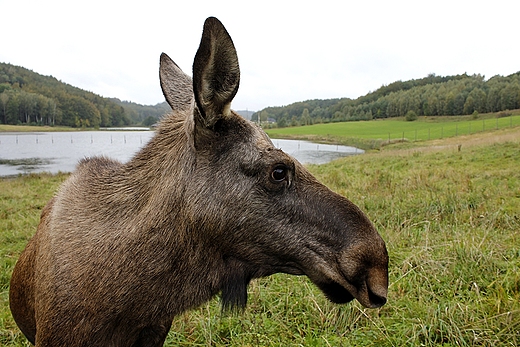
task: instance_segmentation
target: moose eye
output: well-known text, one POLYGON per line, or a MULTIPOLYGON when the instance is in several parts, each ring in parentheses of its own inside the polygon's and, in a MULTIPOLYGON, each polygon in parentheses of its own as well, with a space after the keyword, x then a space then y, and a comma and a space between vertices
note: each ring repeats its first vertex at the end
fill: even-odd
POLYGON ((275 166, 271 173, 271 178, 274 182, 278 183, 283 181, 286 180, 288 172, 288 170, 286 166, 282 165, 275 166))

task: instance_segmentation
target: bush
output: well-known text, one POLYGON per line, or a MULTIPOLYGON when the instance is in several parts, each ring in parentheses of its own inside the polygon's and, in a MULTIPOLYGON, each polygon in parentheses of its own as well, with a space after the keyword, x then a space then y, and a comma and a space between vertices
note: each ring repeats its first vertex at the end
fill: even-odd
POLYGON ((512 114, 513 113, 508 110, 504 111, 502 111, 496 114, 496 118, 501 118, 508 117, 512 115, 512 114))
POLYGON ((418 118, 416 113, 412 110, 411 110, 407 112, 405 116, 406 121, 414 121, 418 119, 416 118, 418 118))

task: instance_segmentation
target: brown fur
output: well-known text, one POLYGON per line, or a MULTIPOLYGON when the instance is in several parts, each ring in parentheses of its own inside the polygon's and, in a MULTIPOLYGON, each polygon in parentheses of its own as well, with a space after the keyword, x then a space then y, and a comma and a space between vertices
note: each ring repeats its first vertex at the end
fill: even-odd
POLYGON ((123 164, 103 157, 83 160, 42 212, 40 225, 17 263, 11 280, 10 305, 15 320, 26 337, 38 346, 162 346, 174 316, 184 311, 196 307, 220 292, 225 308, 245 307, 247 298, 247 286, 251 279, 279 272, 308 276, 333 302, 344 303, 356 298, 366 307, 377 307, 386 303, 388 255, 383 241, 365 215, 353 203, 324 187, 297 161, 274 147, 263 131, 230 110, 230 104, 238 88, 239 78, 238 59, 231 39, 219 20, 210 17, 205 23, 201 44, 194 61, 193 82, 164 53, 161 57, 160 75, 163 91, 173 110, 161 123, 154 138, 129 163, 123 164))

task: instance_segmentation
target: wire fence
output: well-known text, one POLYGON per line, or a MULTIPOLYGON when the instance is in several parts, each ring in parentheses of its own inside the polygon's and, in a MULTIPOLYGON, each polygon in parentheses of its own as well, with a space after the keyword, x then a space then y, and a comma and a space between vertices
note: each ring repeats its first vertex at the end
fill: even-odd
POLYGON ((387 140, 390 142, 397 140, 408 141, 421 141, 439 139, 464 135, 469 135, 481 132, 515 127, 520 125, 520 116, 507 116, 509 117, 497 118, 478 119, 465 121, 447 122, 437 123, 417 122, 401 123, 402 127, 401 131, 389 130, 387 140))

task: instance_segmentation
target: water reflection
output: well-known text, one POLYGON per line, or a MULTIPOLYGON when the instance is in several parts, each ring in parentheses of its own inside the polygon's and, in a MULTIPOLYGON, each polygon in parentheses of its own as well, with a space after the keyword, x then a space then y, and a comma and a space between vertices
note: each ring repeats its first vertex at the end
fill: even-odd
MULTIPOLYGON (((38 133, 0 133, 0 176, 16 175, 20 173, 43 172, 70 172, 74 170, 77 163, 81 158, 103 155, 123 162, 127 161, 151 139, 154 133, 150 131, 90 131, 88 132, 60 132, 38 133)), ((280 148, 304 164, 322 164, 344 156, 363 153, 363 151, 354 147, 318 144, 305 141, 276 139, 272 141, 276 147, 280 148)))

